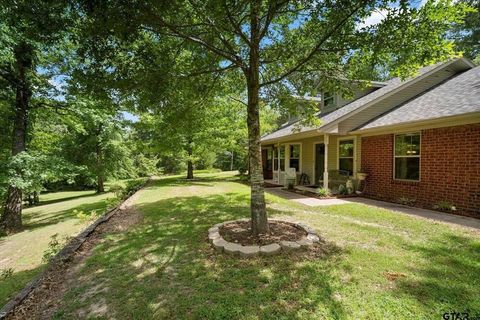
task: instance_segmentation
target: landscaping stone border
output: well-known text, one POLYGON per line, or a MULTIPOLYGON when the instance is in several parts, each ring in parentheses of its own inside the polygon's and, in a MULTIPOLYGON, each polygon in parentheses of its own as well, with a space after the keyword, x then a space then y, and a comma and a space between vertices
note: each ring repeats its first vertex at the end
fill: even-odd
POLYGON ((296 241, 281 241, 262 246, 256 245, 250 245, 246 246, 231 242, 226 241, 220 234, 220 228, 225 225, 230 223, 250 221, 249 219, 243 218, 245 219, 234 220, 216 224, 208 230, 208 238, 214 249, 218 252, 222 252, 231 255, 247 258, 259 256, 269 256, 278 254, 281 252, 288 252, 297 251, 311 246, 315 243, 320 242, 320 237, 312 228, 302 223, 293 222, 275 219, 269 219, 268 222, 275 222, 284 223, 304 231, 307 235, 301 239, 296 241))
POLYGON ((21 304, 34 289, 42 283, 43 277, 51 267, 56 264, 61 264, 66 262, 73 258, 73 256, 78 249, 86 242, 91 234, 96 230, 98 226, 110 220, 113 215, 118 212, 131 197, 146 186, 151 181, 150 177, 132 194, 115 207, 107 211, 79 234, 68 242, 66 246, 51 259, 47 267, 31 281, 18 293, 0 309, 0 320, 5 319, 15 308, 21 304))

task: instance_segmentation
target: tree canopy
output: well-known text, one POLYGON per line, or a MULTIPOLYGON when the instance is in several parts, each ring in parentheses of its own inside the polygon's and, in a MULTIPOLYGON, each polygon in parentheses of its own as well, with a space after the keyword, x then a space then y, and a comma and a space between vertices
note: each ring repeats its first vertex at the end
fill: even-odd
POLYGON ((43 190, 54 185, 69 184, 93 187, 102 193, 104 180, 154 173, 156 167, 171 171, 187 169, 187 177, 193 177, 193 168, 216 165, 232 169, 250 169, 252 231, 257 235, 268 231, 261 162, 260 137, 267 130, 274 130, 281 121, 294 114, 311 123, 316 121, 317 104, 299 103, 298 96, 317 96, 319 89, 351 95, 351 82, 360 79, 371 80, 385 75, 407 77, 415 73, 419 67, 456 56, 459 49, 471 58, 477 54, 478 12, 472 9, 478 1, 428 1, 421 6, 412 1, 363 0, 359 1, 244 0, 104 1, 81 0, 69 1, 4 1, 0 9, 0 111, 6 116, 1 119, 0 163, 3 174, 0 178, 0 195, 5 198, 1 225, 9 232, 21 229, 21 209, 23 195, 43 190), (122 118, 124 113, 137 115, 139 120, 132 123, 122 118), (377 12, 383 16, 377 23, 366 23, 377 12))

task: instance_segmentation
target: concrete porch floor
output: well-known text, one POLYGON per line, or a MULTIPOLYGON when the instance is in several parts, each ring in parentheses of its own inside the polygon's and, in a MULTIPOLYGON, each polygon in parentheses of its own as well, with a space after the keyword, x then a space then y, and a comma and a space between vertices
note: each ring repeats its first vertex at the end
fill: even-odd
POLYGON ((312 207, 319 206, 342 205, 340 204, 358 203, 381 208, 409 215, 420 217, 427 219, 463 226, 475 229, 480 231, 480 219, 478 219, 451 214, 425 209, 405 206, 399 204, 370 199, 369 198, 357 197, 337 199, 320 199, 299 194, 287 191, 280 188, 267 188, 267 192, 280 197, 286 199, 312 207))

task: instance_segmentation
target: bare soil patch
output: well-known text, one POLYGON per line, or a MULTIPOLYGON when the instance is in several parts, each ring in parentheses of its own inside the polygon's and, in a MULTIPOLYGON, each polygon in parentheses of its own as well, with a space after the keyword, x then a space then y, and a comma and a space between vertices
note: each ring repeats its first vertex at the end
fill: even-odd
POLYGON ((251 226, 249 221, 238 221, 226 224, 219 229, 219 233, 226 241, 240 244, 245 246, 250 245, 267 245, 273 243, 277 243, 281 241, 297 241, 308 235, 305 231, 286 223, 278 221, 269 221, 270 234, 262 235, 258 237, 253 236, 251 232, 251 226))

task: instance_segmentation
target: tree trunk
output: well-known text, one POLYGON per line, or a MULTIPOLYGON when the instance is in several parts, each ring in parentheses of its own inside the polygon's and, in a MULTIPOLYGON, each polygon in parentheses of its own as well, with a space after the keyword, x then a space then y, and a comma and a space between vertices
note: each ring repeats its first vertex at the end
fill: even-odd
POLYGON ((188 156, 187 167, 187 179, 192 179, 194 178, 193 171, 193 163, 192 159, 193 153, 192 142, 189 141, 187 149, 188 156))
POLYGON ((103 175, 101 174, 100 173, 97 177, 97 193, 101 193, 105 192, 104 186, 104 182, 105 180, 103 175))
POLYGON ((261 234, 269 233, 269 229, 266 211, 263 174, 261 155, 260 132, 259 99, 259 92, 260 88, 259 81, 259 62, 260 58, 259 53, 260 31, 259 17, 260 1, 253 1, 251 8, 250 22, 251 34, 251 43, 249 57, 249 67, 245 74, 247 79, 248 101, 248 113, 247 117, 248 135, 249 168, 251 187, 251 222, 253 235, 257 236, 261 234))
MULTIPOLYGON (((96 149, 97 171, 97 193, 101 193, 105 192, 104 186, 105 178, 105 172, 103 160, 103 150, 100 141, 97 141, 96 149)), ((100 124, 97 131, 97 139, 100 139, 100 136, 103 130, 103 126, 104 125, 100 124)))
POLYGON ((233 171, 234 165, 234 151, 232 151, 231 154, 230 169, 230 171, 233 171))
POLYGON ((39 193, 36 191, 34 191, 33 194, 33 201, 35 205, 38 205, 40 202, 39 197, 39 193))
MULTIPOLYGON (((29 103, 31 96, 31 92, 29 84, 27 80, 27 70, 32 67, 32 63, 33 49, 26 44, 21 44, 15 48, 15 55, 17 72, 15 84, 16 95, 15 106, 15 113, 12 140, 12 157, 26 150, 26 135, 28 120, 28 115, 29 103)), ((22 228, 22 201, 23 193, 21 189, 15 186, 9 186, 6 199, 5 207, 0 219, 0 225, 5 232, 10 233, 19 232, 22 228)))

